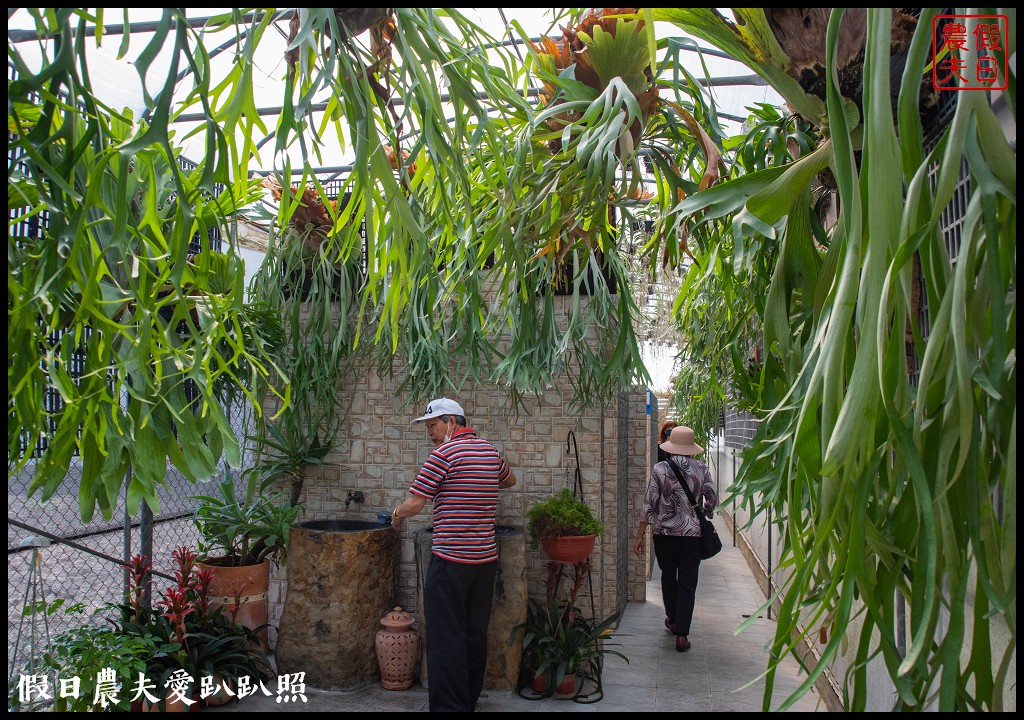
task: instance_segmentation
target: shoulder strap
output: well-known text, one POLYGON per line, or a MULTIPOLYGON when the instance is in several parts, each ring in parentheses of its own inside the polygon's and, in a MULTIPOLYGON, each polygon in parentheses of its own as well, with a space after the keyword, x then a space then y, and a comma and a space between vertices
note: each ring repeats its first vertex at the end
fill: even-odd
POLYGON ((668 459, 666 462, 674 472, 679 483, 682 487, 691 505, 696 512, 697 509, 697 504, 693 494, 685 480, 679 467, 672 459, 668 459))

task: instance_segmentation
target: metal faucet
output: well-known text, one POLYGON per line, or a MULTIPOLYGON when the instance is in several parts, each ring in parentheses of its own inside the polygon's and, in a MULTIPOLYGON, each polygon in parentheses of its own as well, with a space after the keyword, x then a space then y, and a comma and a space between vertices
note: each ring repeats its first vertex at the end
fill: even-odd
POLYGON ((349 491, 345 503, 346 508, 348 508, 351 502, 363 503, 365 499, 364 495, 362 491, 349 491))

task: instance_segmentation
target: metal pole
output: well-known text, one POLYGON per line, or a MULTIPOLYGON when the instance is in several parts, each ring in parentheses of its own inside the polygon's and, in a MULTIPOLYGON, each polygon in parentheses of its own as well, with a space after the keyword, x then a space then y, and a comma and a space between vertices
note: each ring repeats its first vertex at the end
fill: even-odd
MULTIPOLYGON (((42 566, 43 556, 40 548, 50 547, 50 539, 37 535, 22 539, 19 549, 31 548, 25 593, 23 599, 14 647, 9 666, 9 689, 18 685, 13 678, 18 667, 18 659, 24 625, 27 617, 31 618, 28 633, 28 652, 24 667, 26 672, 31 675, 37 674, 41 657, 40 653, 48 649, 51 640, 48 616, 49 609, 45 601, 45 588, 42 576, 42 566), (41 644, 38 636, 37 619, 42 614, 45 637, 45 644, 41 644)), ((41 701, 30 701, 22 708, 32 712, 41 705, 41 701)), ((49 680, 55 680, 48 674, 49 680)))
POLYGON ((724 439, 724 434, 720 434, 719 429, 716 423, 716 448, 715 452, 716 460, 716 492, 720 498, 721 492, 721 478, 722 446, 724 439))
POLYGON ((128 495, 132 474, 132 467, 129 461, 125 476, 124 494, 123 531, 123 552, 122 556, 123 570, 123 594, 125 602, 129 601, 130 575, 128 564, 131 560, 132 542, 131 535, 132 519, 128 509, 128 495))
MULTIPOLYGON (((768 515, 768 538, 767 547, 768 556, 767 560, 768 564, 767 573, 767 597, 770 598, 772 594, 772 514, 772 504, 769 504, 768 515)), ((770 601, 767 610, 767 616, 770 621, 772 618, 772 607, 770 601)))
MULTIPOLYGON (((140 554, 149 559, 151 563, 155 566, 153 555, 153 512, 146 501, 142 501, 140 511, 140 554)), ((152 573, 148 573, 143 582, 143 596, 142 603, 144 608, 151 609, 152 591, 152 573)))
MULTIPOLYGON (((737 547, 737 531, 736 502, 736 498, 734 493, 732 500, 732 513, 733 517, 732 534, 733 547, 737 547)), ((732 483, 735 484, 736 472, 736 453, 734 448, 731 454, 732 483)))

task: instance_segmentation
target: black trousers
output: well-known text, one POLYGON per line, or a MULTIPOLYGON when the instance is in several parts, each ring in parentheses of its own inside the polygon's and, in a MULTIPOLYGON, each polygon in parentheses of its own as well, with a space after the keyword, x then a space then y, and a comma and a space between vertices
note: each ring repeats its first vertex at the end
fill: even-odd
POLYGON ((424 588, 424 608, 426 619, 426 653, 428 669, 428 697, 430 712, 473 712, 482 690, 487 660, 487 634, 498 562, 479 564, 457 563, 431 555, 424 588))
POLYGON ((695 602, 700 560, 701 538, 660 535, 653 535, 655 555, 661 572, 661 585, 664 605, 669 622, 674 626, 676 635, 685 636, 689 634, 695 602))

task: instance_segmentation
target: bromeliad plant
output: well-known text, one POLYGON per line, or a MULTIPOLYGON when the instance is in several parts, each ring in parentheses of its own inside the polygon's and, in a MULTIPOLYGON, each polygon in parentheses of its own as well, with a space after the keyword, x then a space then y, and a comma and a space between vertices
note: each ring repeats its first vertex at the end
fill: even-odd
MULTIPOLYGON (((152 567, 148 558, 136 554, 125 566, 130 581, 124 604, 109 605, 96 612, 104 617, 102 624, 87 624, 70 628, 55 637, 42 657, 42 667, 60 678, 77 678, 81 681, 78 696, 55 696, 53 709, 60 712, 137 711, 145 698, 158 707, 171 698, 179 675, 183 695, 191 701, 194 695, 203 699, 225 686, 233 691, 239 678, 248 676, 253 682, 269 680, 273 671, 265 654, 257 649, 258 634, 229 621, 219 608, 212 608, 209 599, 209 574, 196 567, 197 554, 184 546, 174 551, 175 568, 173 584, 162 591, 155 611, 145 603, 152 567), (118 692, 98 692, 102 680, 109 691, 110 686, 101 673, 112 673, 118 692)), ((66 612, 79 613, 82 606, 72 606, 66 612)))
POLYGON ((529 669, 536 678, 544 677, 546 695, 552 694, 567 674, 600 674, 599 666, 607 654, 629 661, 622 653, 609 647, 619 643, 610 642, 620 615, 616 613, 599 622, 587 619, 576 609, 551 597, 545 602, 530 597, 527 620, 513 628, 508 644, 513 645, 521 632, 523 652, 529 669))
POLYGON ((143 594, 150 568, 148 559, 135 555, 126 567, 130 575, 128 601, 117 608, 119 616, 113 623, 118 632, 127 637, 144 639, 155 648, 146 659, 146 675, 155 683, 155 694, 161 700, 166 700, 178 677, 191 679, 192 688, 185 695, 197 694, 214 683, 231 688, 236 686, 240 678, 248 676, 253 682, 270 679, 273 671, 266 654, 261 651, 258 630, 252 630, 230 621, 224 612, 225 606, 213 607, 209 595, 211 571, 198 568, 198 554, 184 546, 174 551, 175 569, 175 584, 163 590, 155 611, 143 605, 143 594))

